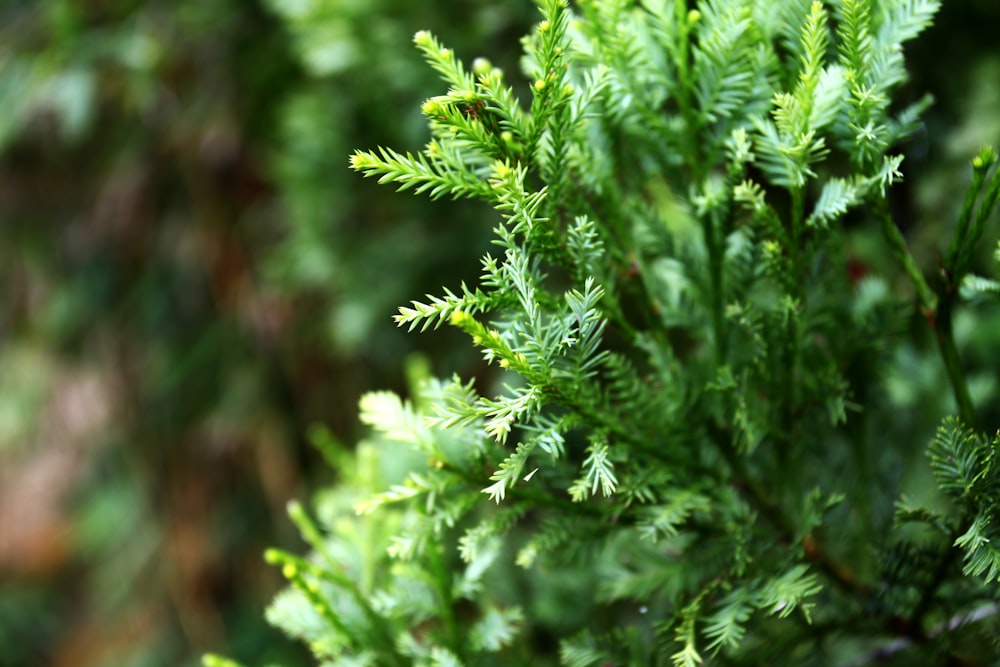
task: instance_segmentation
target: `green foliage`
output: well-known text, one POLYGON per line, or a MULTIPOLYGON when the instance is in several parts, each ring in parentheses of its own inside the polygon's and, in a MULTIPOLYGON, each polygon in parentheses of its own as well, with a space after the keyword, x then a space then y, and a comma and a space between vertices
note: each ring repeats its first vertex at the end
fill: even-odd
POLYGON ((978 406, 959 354, 954 325, 962 293, 991 293, 992 281, 968 274, 1000 192, 993 151, 985 150, 973 161, 973 180, 942 268, 929 279, 913 259, 886 197, 902 177, 903 156, 893 147, 916 128, 926 99, 899 110, 892 102, 906 78, 902 47, 931 23, 939 2, 907 0, 776 3, 750 0, 686 2, 540 0, 541 21, 524 41, 525 91, 487 62, 465 67, 454 51, 423 30, 413 41, 449 89, 422 104, 432 137, 420 153, 356 150, 352 168, 401 190, 484 201, 498 213, 493 250, 482 258, 480 285, 456 287, 399 309, 397 325, 421 331, 447 323, 468 335, 491 371, 483 382, 419 380, 409 401, 380 391, 362 399, 362 420, 374 429, 334 492, 319 502, 319 528, 296 507, 292 514, 313 550, 309 560, 269 551, 292 585, 268 613, 274 623, 306 641, 322 662, 365 665, 618 664, 836 664, 898 653, 912 665, 988 656, 996 621, 996 440, 978 431, 978 406), (913 431, 882 370, 904 371, 899 355, 921 333, 908 322, 930 326, 957 411, 934 436, 913 431), (854 225, 870 229, 894 267, 859 281, 848 272, 854 225), (894 501, 914 485, 897 472, 927 449, 937 490, 920 487, 920 502, 894 501), (355 495, 354 514, 333 497, 355 495))
POLYGON ((955 525, 968 529, 954 540, 954 546, 961 548, 965 558, 964 574, 973 577, 983 576, 987 583, 1000 578, 1000 551, 990 541, 996 538, 997 508, 995 503, 1000 491, 1000 469, 997 464, 997 451, 1000 446, 1000 433, 991 441, 977 434, 954 418, 947 418, 928 449, 932 468, 939 487, 962 508, 961 521, 955 525))
MULTIPOLYGON (((325 530, 321 531, 297 504, 290 505, 291 516, 315 551, 310 561, 278 550, 268 550, 266 560, 279 566, 293 587, 277 597, 267 613, 269 621, 307 642, 316 655, 332 664, 396 665, 407 664, 452 665, 476 655, 475 664, 492 664, 489 657, 508 650, 524 618, 520 609, 494 597, 485 586, 484 576, 503 551, 501 540, 487 535, 464 544, 461 561, 455 549, 444 549, 444 537, 473 507, 471 501, 459 506, 445 501, 447 471, 471 459, 462 445, 473 431, 456 426, 446 432, 433 430, 416 421, 414 407, 387 393, 366 396, 362 413, 372 420, 375 438, 360 444, 339 470, 343 483, 323 496, 318 510, 325 530), (426 513, 417 515, 401 510, 402 501, 418 501, 426 513), (448 610, 440 623, 434 621, 442 610, 448 610), (393 456, 383 456, 388 449, 396 451, 393 456)), ((441 400, 448 386, 426 378, 419 383, 421 400, 441 400)), ((447 482, 469 485, 452 473, 447 482)))

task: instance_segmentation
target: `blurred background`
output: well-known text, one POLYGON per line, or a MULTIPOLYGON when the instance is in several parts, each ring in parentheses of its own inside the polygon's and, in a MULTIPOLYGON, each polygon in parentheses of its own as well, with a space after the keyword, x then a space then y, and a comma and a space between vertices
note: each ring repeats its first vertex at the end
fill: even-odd
MULTIPOLYGON (((308 665, 305 652, 265 624, 262 611, 282 581, 260 558, 266 545, 302 550, 285 512, 286 501, 336 481, 309 440, 328 437, 349 445, 358 437, 357 398, 368 389, 405 387, 403 360, 419 349, 439 375, 475 372, 476 358, 461 336, 444 330, 417 336, 396 330, 390 319, 399 304, 475 276, 497 218, 481 206, 395 194, 348 171, 351 151, 385 144, 416 151, 427 138, 419 104, 444 89, 410 43, 416 29, 430 29, 467 61, 485 55, 509 74, 518 72, 519 40, 537 16, 529 0, 0 0, 0 667, 195 666, 204 651, 219 651, 253 664, 308 665)), ((903 95, 912 101, 929 89, 937 99, 920 134, 907 144, 906 182, 895 195, 919 261, 931 267, 968 178, 967 163, 984 143, 1000 144, 1000 3, 990 0, 947 0, 936 25, 907 52, 914 79, 903 95)), ((990 369, 997 339, 994 331, 968 333, 967 348, 990 369)), ((923 391, 937 393, 932 376, 923 391)))

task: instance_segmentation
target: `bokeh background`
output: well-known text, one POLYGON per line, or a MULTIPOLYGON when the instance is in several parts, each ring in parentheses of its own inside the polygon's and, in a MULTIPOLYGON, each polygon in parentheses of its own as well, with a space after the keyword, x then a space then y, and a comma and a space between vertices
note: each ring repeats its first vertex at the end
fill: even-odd
MULTIPOLYGON (((0 667, 196 666, 203 651, 220 651, 253 664, 308 665, 306 653, 265 624, 263 610, 282 581, 260 558, 266 545, 302 550, 284 507, 335 481, 314 441, 355 442, 357 398, 369 388, 405 388, 405 360, 419 351, 437 374, 475 373, 477 361, 461 337, 447 331, 408 336, 391 325, 396 305, 476 275, 496 217, 469 202, 430 201, 366 182, 346 167, 353 148, 387 145, 415 151, 427 140, 419 102, 444 90, 410 43, 416 29, 430 29, 468 61, 484 55, 511 75, 517 71, 521 37, 537 17, 529 0, 0 0, 0 667)), ((928 90, 938 99, 920 133, 905 146, 907 182, 895 190, 895 204, 921 264, 932 266, 968 177, 967 163, 984 143, 1000 144, 1000 4, 994 0, 947 0, 935 27, 907 50, 913 80, 904 93, 911 101, 928 90)), ((998 331, 969 333, 981 367, 990 368, 998 331)), ((929 382, 908 391, 940 394, 929 382)))

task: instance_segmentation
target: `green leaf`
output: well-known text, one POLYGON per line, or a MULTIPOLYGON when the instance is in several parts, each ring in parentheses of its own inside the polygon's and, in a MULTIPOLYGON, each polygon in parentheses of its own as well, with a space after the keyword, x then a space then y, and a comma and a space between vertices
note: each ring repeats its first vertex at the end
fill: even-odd
POLYGON ((961 501, 972 488, 979 468, 977 457, 981 446, 980 438, 972 431, 963 425, 957 417, 948 417, 942 423, 928 449, 928 454, 931 460, 931 467, 939 487, 955 500, 961 501))
POLYGON ((453 160, 434 143, 429 150, 431 157, 424 155, 403 154, 390 149, 380 148, 379 153, 356 151, 351 158, 351 167, 369 177, 378 176, 379 183, 398 183, 398 191, 412 189, 417 193, 428 192, 433 199, 448 194, 455 198, 466 197, 492 199, 494 191, 486 181, 454 164, 453 160))
POLYGON ((684 523, 693 513, 710 511, 711 505, 711 498, 691 489, 678 489, 666 492, 665 497, 660 503, 642 508, 639 513, 637 528, 642 538, 655 542, 663 538, 676 536, 684 523))
POLYGON ((987 584, 996 581, 1000 581, 1000 549, 994 543, 994 539, 1000 539, 1000 532, 991 529, 991 521, 983 514, 978 514, 965 532, 955 540, 954 546, 961 548, 965 553, 963 572, 966 576, 975 577, 982 576, 987 584))
POLYGON ((861 203, 867 192, 867 180, 857 178, 852 180, 833 178, 826 182, 812 213, 805 223, 811 226, 825 227, 843 215, 851 208, 861 203))
POLYGON ((596 665, 614 661, 614 656, 599 647, 593 636, 589 632, 585 631, 570 639, 565 639, 560 642, 560 663, 566 667, 592 667, 596 665))
POLYGON ((609 457, 609 449, 605 438, 601 436, 596 436, 591 439, 591 443, 587 450, 589 456, 583 461, 584 477, 580 480, 581 487, 571 491, 574 501, 580 501, 585 497, 580 494, 588 491, 591 496, 595 495, 599 487, 603 496, 607 497, 613 495, 618 483, 613 471, 614 466, 609 457))
POLYGON ((515 607, 503 609, 491 606, 485 610, 483 615, 472 627, 470 631, 470 641, 474 650, 495 653, 510 645, 518 635, 524 616, 520 609, 515 607))
POLYGON ((771 614, 776 614, 782 618, 786 617, 799 607, 803 610, 808 618, 808 607, 804 606, 803 601, 821 591, 822 587, 815 574, 811 573, 806 565, 798 564, 776 577, 763 582, 759 594, 759 606, 771 614))
POLYGON ((960 287, 960 294, 963 299, 970 300, 979 297, 987 296, 994 297, 1000 294, 1000 282, 972 274, 966 274, 963 278, 960 287))
POLYGON ((706 619, 704 633, 710 641, 707 649, 717 651, 727 647, 736 648, 742 640, 746 632, 745 624, 756 608, 751 604, 753 598, 743 588, 737 588, 725 597, 716 611, 706 619))

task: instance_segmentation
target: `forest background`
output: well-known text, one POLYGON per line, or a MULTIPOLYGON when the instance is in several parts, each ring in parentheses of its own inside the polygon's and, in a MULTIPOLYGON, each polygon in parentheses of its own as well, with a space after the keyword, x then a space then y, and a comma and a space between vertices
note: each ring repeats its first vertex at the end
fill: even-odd
MULTIPOLYGON (((478 273, 475 248, 486 249, 494 221, 486 207, 395 194, 348 171, 348 157, 355 148, 421 146, 427 135, 419 103, 439 90, 435 74, 420 60, 409 39, 417 29, 430 29, 467 61, 485 55, 511 75, 518 72, 519 38, 538 17, 530 0, 216 0, 134 1, 120 0, 6 0, 0 7, 0 648, 0 667, 196 665, 204 651, 219 650, 256 663, 310 664, 304 651, 267 626, 261 613, 282 581, 260 556, 267 545, 302 550, 284 506, 335 480, 315 443, 354 443, 360 432, 356 400, 367 389, 405 390, 406 360, 424 354, 436 375, 475 375, 480 363, 460 332, 443 330, 417 337, 395 329, 390 320, 398 305, 478 273)), ((968 178, 967 162, 985 144, 1000 145, 1000 5, 992 0, 948 0, 930 30, 906 48, 912 90, 935 95, 921 131, 905 145, 907 181, 892 192, 918 263, 929 268, 968 178)), ((980 337, 1000 341, 1000 331, 982 331, 980 337)))

